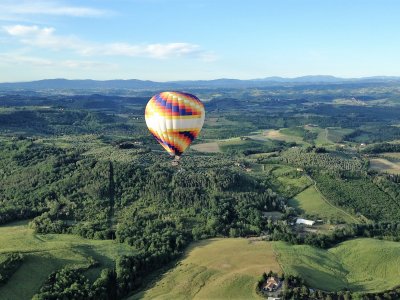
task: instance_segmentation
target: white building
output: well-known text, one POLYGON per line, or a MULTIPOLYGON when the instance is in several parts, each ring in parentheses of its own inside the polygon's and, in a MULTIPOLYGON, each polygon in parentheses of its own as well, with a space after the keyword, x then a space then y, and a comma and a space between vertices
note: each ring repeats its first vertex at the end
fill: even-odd
POLYGON ((315 222, 315 221, 303 219, 302 218, 298 218, 296 221, 296 224, 303 224, 309 226, 313 226, 315 222))

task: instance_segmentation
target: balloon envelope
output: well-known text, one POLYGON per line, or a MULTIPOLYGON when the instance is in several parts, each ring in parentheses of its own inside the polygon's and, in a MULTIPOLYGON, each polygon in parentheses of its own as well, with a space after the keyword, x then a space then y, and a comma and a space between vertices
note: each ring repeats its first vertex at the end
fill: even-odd
POLYGON ((177 92, 162 92, 152 97, 147 104, 145 112, 145 118, 147 126, 150 131, 159 143, 172 155, 180 156, 188 147, 191 143, 198 135, 203 125, 205 116, 204 104, 195 96, 189 93, 177 92))

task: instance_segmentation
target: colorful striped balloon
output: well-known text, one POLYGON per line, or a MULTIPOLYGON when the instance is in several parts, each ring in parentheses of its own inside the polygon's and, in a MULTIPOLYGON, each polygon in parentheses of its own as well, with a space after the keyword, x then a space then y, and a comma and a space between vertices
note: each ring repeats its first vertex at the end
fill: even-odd
POLYGON ((195 96, 188 93, 178 92, 162 92, 152 97, 147 104, 145 112, 145 118, 147 126, 150 131, 156 139, 171 155, 180 156, 188 147, 191 143, 198 135, 203 125, 205 117, 205 112, 203 103, 195 96))

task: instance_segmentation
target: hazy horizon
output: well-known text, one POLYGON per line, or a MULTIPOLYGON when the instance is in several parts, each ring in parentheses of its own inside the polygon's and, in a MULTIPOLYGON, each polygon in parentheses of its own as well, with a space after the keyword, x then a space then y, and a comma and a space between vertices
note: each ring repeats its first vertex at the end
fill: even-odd
POLYGON ((19 83, 40 81, 53 80, 83 81, 89 80, 92 81, 127 81, 131 80, 146 81, 158 82, 163 83, 173 82, 188 81, 202 81, 225 80, 234 80, 249 81, 266 80, 270 79, 277 78, 284 80, 290 80, 309 77, 331 77, 336 79, 351 80, 359 80, 373 78, 400 78, 400 76, 376 75, 361 77, 342 77, 330 75, 326 74, 327 75, 306 74, 308 75, 304 75, 293 77, 273 76, 267 76, 260 78, 213 78, 205 79, 201 78, 197 79, 192 79, 184 80, 186 79, 176 80, 156 80, 137 78, 116 78, 104 79, 82 78, 40 78, 32 80, 16 81, 0 81, 0 83, 19 83))

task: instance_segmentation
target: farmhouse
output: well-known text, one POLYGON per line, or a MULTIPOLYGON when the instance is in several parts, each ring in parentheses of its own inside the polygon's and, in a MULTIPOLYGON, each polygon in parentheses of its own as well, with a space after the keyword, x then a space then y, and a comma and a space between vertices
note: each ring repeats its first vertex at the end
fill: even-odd
POLYGON ((315 221, 303 219, 302 218, 298 218, 296 221, 296 224, 301 224, 309 226, 313 226, 315 222, 315 221))
POLYGON ((279 289, 281 283, 279 279, 275 277, 269 277, 265 283, 264 284, 262 288, 263 291, 268 292, 272 292, 277 290, 278 289, 279 289))

